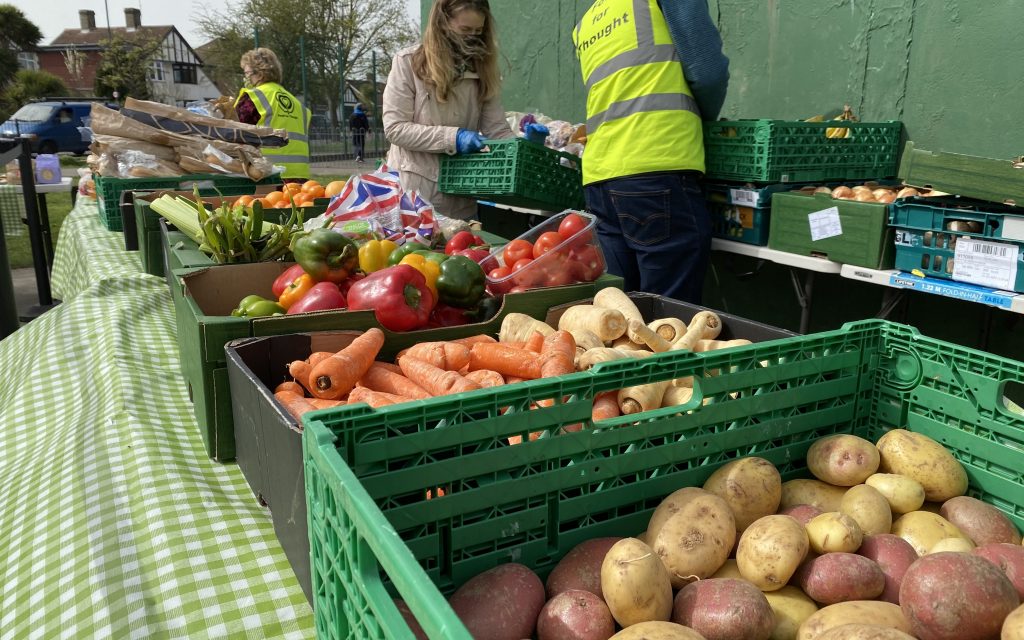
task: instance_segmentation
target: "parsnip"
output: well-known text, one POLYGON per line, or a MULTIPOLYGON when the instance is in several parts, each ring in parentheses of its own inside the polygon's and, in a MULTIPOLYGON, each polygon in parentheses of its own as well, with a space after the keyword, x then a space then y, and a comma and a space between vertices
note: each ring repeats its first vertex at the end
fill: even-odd
POLYGON ((687 325, 681 320, 677 318, 661 318, 648 323, 648 326, 665 340, 673 342, 683 336, 687 330, 687 325))
POLYGON ((668 351, 671 347, 671 343, 660 336, 641 321, 634 319, 629 319, 627 323, 627 335, 632 342, 645 345, 655 352, 661 352, 668 351))
POLYGON ((697 341, 693 349, 694 352, 704 352, 753 344, 750 340, 743 339, 725 340, 726 341, 703 339, 697 341))
POLYGON ((624 415, 629 415, 660 408, 662 404, 664 395, 670 384, 670 380, 629 387, 620 390, 618 394, 619 405, 624 415))
POLYGON ((678 406, 683 405, 689 402, 693 396, 693 390, 691 387, 679 386, 671 386, 665 390, 662 401, 662 406, 678 406))
POLYGON ((579 357, 576 363, 577 370, 584 371, 598 364, 625 358, 638 358, 643 357, 650 352, 644 352, 604 347, 587 350, 583 355, 579 357))
POLYGON ((648 348, 645 344, 633 341, 628 334, 628 329, 627 333, 612 341, 608 346, 615 348, 621 348, 635 350, 645 350, 648 348))
POLYGON ((558 329, 570 331, 577 329, 587 329, 593 332, 603 341, 612 341, 623 335, 626 330, 626 319, 620 311, 591 305, 581 305, 573 305, 563 313, 558 323, 558 329))
POLYGON ((509 313, 502 321, 499 333, 499 342, 526 342, 535 331, 539 332, 546 337, 555 332, 554 328, 543 322, 525 314, 519 313, 509 313))
POLYGON ((671 350, 688 350, 692 351, 697 342, 702 339, 715 339, 721 331, 722 324, 718 315, 710 311, 697 312, 688 325, 686 333, 672 344, 671 350))
POLYGON ((623 314, 627 322, 631 319, 635 319, 641 322, 644 321, 642 314, 626 293, 619 289, 612 287, 607 287, 597 292, 593 299, 594 306, 616 310, 623 314))

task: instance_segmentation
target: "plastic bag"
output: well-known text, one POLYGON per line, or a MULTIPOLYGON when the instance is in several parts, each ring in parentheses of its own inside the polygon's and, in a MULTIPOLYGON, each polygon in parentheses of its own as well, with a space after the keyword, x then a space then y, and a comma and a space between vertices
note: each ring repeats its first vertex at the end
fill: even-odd
POLYGON ((92 171, 87 168, 79 168, 77 172, 79 176, 78 189, 79 196, 96 199, 95 184, 92 171))

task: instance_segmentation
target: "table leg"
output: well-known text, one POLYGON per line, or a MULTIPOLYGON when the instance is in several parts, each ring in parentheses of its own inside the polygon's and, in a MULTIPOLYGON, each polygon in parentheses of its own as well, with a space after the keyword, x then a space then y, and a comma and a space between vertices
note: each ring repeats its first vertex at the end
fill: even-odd
POLYGON ((815 272, 811 271, 806 271, 802 283, 796 268, 790 268, 790 274, 798 302, 801 308, 801 315, 799 333, 803 334, 807 334, 810 327, 812 303, 813 303, 813 288, 815 277, 815 272))
POLYGON ((37 204, 43 243, 44 252, 48 267, 52 272, 53 260, 53 247, 51 230, 46 199, 46 195, 42 193, 37 193, 37 204))
POLYGON ((993 321, 994 311, 993 307, 986 305, 983 308, 983 317, 979 331, 979 349, 986 351, 988 351, 988 345, 991 332, 991 326, 993 321))
POLYGON ((875 318, 885 319, 889 319, 890 315, 895 311, 906 296, 906 290, 898 290, 886 289, 883 293, 882 305, 880 309, 876 314, 875 318))

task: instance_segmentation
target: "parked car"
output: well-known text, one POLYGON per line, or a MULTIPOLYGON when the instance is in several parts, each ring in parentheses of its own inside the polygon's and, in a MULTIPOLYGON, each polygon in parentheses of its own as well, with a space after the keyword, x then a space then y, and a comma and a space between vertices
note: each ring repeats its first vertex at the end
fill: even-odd
MULTIPOLYGON (((39 153, 55 153, 63 151, 81 154, 88 150, 89 142, 83 138, 78 128, 85 126, 82 119, 88 117, 93 103, 88 101, 56 100, 31 102, 23 106, 6 121, 0 125, 0 135, 9 137, 30 134, 34 136, 33 151, 39 153)), ((111 108, 119 108, 116 104, 107 104, 111 108)))

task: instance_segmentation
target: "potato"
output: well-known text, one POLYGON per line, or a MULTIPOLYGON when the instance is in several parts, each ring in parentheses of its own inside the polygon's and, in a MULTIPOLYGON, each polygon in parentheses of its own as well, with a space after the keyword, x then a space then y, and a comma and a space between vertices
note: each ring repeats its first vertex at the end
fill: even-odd
POLYGON ((599 597, 603 597, 601 586, 601 565, 608 550, 622 538, 616 537, 605 537, 587 540, 579 544, 567 553, 551 572, 546 580, 546 596, 550 600, 560 593, 572 589, 592 592, 599 597))
POLYGON ((871 624, 852 623, 833 628, 818 636, 818 640, 914 640, 914 637, 897 629, 871 624))
POLYGON ((537 640, 607 640, 615 634, 615 622, 603 599, 588 591, 568 590, 560 593, 546 603, 537 620, 537 640))
POLYGON ((924 489, 919 482, 909 477, 897 474, 877 473, 866 479, 865 484, 873 487, 881 493, 888 502, 892 512, 896 514, 902 514, 921 509, 925 500, 925 494, 924 489))
POLYGON ((899 606, 892 603, 868 600, 844 602, 827 606, 807 618, 799 628, 797 640, 816 640, 827 631, 833 628, 852 623, 861 623, 867 620, 880 626, 894 628, 909 634, 911 630, 910 625, 899 606))
POLYGON ((713 493, 697 488, 695 492, 688 492, 678 500, 669 497, 677 511, 663 518, 659 512, 661 505, 652 516, 648 532, 650 546, 660 558, 668 571, 673 588, 681 588, 694 579, 708 578, 716 572, 730 555, 736 540, 736 530, 735 519, 727 503, 713 493))
POLYGON ((668 621, 671 615, 673 594, 668 572, 665 566, 651 547, 634 538, 626 538, 615 543, 605 556, 601 569, 601 584, 605 601, 615 620, 623 627, 647 621, 668 621))
POLYGON ((727 578, 744 579, 742 575, 739 571, 737 563, 735 559, 730 558, 726 560, 716 573, 711 576, 711 578, 727 578))
POLYGON ((820 509, 812 505, 804 504, 798 504, 779 511, 779 515, 789 515, 797 519, 797 521, 806 526, 807 523, 815 517, 824 512, 820 509))
POLYGON ((671 621, 692 628, 709 640, 768 640, 775 626, 774 614, 763 593, 748 581, 734 579, 708 579, 688 584, 679 591, 675 598, 671 621))
POLYGON ((610 640, 706 640, 701 634, 684 626, 669 622, 652 621, 637 624, 624 629, 613 636, 610 640))
POLYGON ((852 553, 834 552, 805 560, 793 576, 793 581, 809 596, 820 604, 827 605, 848 601, 874 599, 882 593, 885 585, 885 576, 877 563, 863 556, 852 553))
POLYGON ((861 484, 852 487, 845 493, 840 505, 840 512, 853 518, 860 527, 864 536, 890 532, 892 521, 892 512, 888 501, 877 489, 866 484, 861 484))
POLYGON ((819 479, 831 485, 848 487, 860 484, 877 471, 879 464, 879 451, 873 443, 857 436, 846 434, 838 434, 817 439, 810 447, 807 454, 807 465, 812 474, 819 479))
POLYGON ((987 640, 998 636, 1004 619, 1020 604, 1020 599, 1010 580, 992 563, 978 556, 962 553, 937 553, 920 558, 911 566, 904 577, 900 593, 900 606, 911 627, 911 633, 921 638, 937 640, 987 640))
POLYGON ((962 495, 966 492, 968 482, 966 473, 962 465, 939 443, 925 435, 901 429, 894 429, 881 437, 877 444, 881 459, 879 470, 884 473, 892 473, 904 475, 918 481, 924 489, 927 501, 943 501, 962 495))
POLYGON ((885 578, 885 586, 878 599, 899 605, 899 589, 906 571, 919 557, 913 547, 905 540, 893 534, 877 534, 865 537, 860 548, 857 553, 876 562, 882 571, 885 578))
POLYGON ((414 615, 403 600, 395 598, 394 602, 409 628, 415 640, 429 640, 427 635, 414 615))
POLYGON ((1019 545, 1004 543, 991 543, 977 547, 971 552, 975 555, 981 557, 995 564, 1007 577, 1014 586, 1023 602, 1024 600, 1024 548, 1019 545))
POLYGON ((842 498, 845 493, 846 488, 828 484, 819 480, 809 479, 795 479, 783 483, 780 510, 802 504, 811 505, 823 511, 838 511, 842 498))
POLYGON ((776 621, 776 625, 769 640, 795 640, 799 627, 804 621, 818 610, 818 606, 813 600, 797 587, 788 585, 776 591, 765 592, 765 596, 773 610, 776 621))
POLYGON ((991 543, 1000 543, 1021 544, 1021 536, 1016 527, 1003 512, 995 507, 975 498, 967 496, 959 496, 950 499, 943 503, 939 513, 959 529, 979 547, 991 543))
POLYGON ((928 554, 943 552, 947 552, 970 553, 976 546, 969 540, 965 538, 944 538, 933 545, 928 549, 928 554))
POLYGON ((811 548, 817 553, 821 554, 833 552, 856 552, 862 543, 863 533, 855 520, 849 516, 838 512, 826 512, 812 519, 806 526, 807 534, 811 548))
POLYGON ((759 519, 750 525, 741 536, 736 555, 737 564, 742 576, 763 591, 773 591, 784 587, 807 554, 809 547, 808 537, 805 528, 791 516, 771 515, 759 519))
POLYGON ((519 640, 533 635, 538 616, 545 603, 543 583, 530 569, 521 564, 510 563, 497 566, 472 578, 460 587, 449 599, 449 604, 473 637, 479 640, 519 640))
POLYGON ((893 524, 892 533, 904 539, 911 544, 920 557, 926 555, 934 544, 945 538, 965 538, 962 532, 956 527, 937 514, 925 511, 915 511, 900 516, 893 524))
POLYGON ((1024 640, 1024 604, 1013 611, 1006 619, 1003 624, 1001 631, 1000 640, 1024 640))
POLYGON ((704 489, 720 497, 728 504, 734 515, 737 533, 741 533, 754 521, 763 516, 774 514, 778 509, 781 498, 781 477, 775 466, 767 460, 757 457, 747 457, 725 464, 714 472, 703 485, 704 489))

